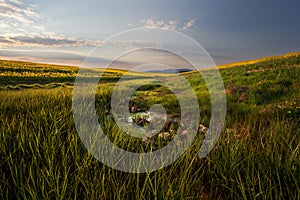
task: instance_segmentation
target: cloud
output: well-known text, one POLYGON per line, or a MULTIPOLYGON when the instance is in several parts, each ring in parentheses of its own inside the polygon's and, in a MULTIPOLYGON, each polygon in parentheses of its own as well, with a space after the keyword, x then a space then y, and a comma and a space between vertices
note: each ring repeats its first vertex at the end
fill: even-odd
MULTIPOLYGON (((54 51, 40 50, 36 51, 30 50, 1 50, 0 48, 0 59, 11 60, 29 61, 36 62, 49 63, 62 64, 66 64, 70 65, 72 64, 76 65, 80 65, 85 58, 85 55, 70 51, 54 51)), ((94 57, 96 58, 89 58, 95 63, 102 63, 106 61, 105 59, 94 57)))
POLYGON ((160 47, 160 43, 145 41, 138 40, 120 41, 111 41, 105 42, 101 40, 96 40, 80 39, 72 37, 67 37, 59 35, 52 33, 46 33, 42 34, 27 34, 11 35, 13 36, 8 35, 0 36, 0 48, 11 47, 73 47, 80 47, 87 46, 91 47, 102 46, 112 46, 126 48, 126 49, 139 48, 151 46, 160 47))
MULTIPOLYGON (((83 60, 84 56, 64 53, 63 49, 75 49, 71 47, 89 47, 104 46, 125 48, 127 50, 135 48, 152 47, 161 47, 160 43, 153 41, 131 40, 113 41, 105 42, 102 40, 93 40, 66 36, 47 31, 47 29, 44 25, 46 17, 40 14, 38 10, 38 6, 27 1, 15 0, 0 0, 0 56, 10 58, 14 58, 18 60, 23 60, 52 61, 59 61, 63 60, 70 61, 76 61, 83 60), (52 50, 57 49, 58 55, 50 51, 43 51, 46 50, 52 50), (36 49, 40 49, 40 52, 34 51, 36 49)), ((178 21, 170 21, 166 22, 162 21, 158 22, 151 19, 144 23, 153 26, 161 26, 166 29, 176 29, 178 21)))
POLYGON ((0 47, 7 47, 5 46, 14 47, 57 47, 76 46, 93 46, 97 44, 97 42, 86 40, 78 40, 75 38, 68 38, 54 34, 50 34, 45 33, 47 34, 30 34, 32 35, 21 34, 13 36, 0 36, 0 47))
MULTIPOLYGON (((169 66, 173 68, 192 68, 191 64, 184 59, 178 55, 166 50, 160 49, 150 48, 147 48, 138 50, 134 51, 131 51, 130 53, 122 55, 122 56, 118 58, 118 61, 116 67, 117 67, 119 62, 128 63, 132 63, 135 65, 133 66, 138 66, 147 64, 152 63, 151 65, 155 65, 154 63, 158 63, 169 66)), ((148 65, 145 67, 149 67, 150 66, 148 65)))
POLYGON ((156 28, 158 27, 167 30, 188 30, 194 27, 195 25, 196 19, 192 19, 187 21, 187 22, 182 23, 181 24, 179 20, 172 20, 166 21, 162 20, 158 20, 154 18, 150 18, 148 19, 144 19, 140 20, 140 22, 142 25, 142 27, 151 28, 156 28))
MULTIPOLYGON (((33 51, 33 50, 0 50, 0 59, 11 60, 27 61, 36 62, 56 64, 73 65, 81 66, 82 61, 86 59, 86 55, 71 51, 67 51, 37 50, 33 51)), ((105 67, 107 63, 112 63, 110 62, 114 61, 107 58, 89 56, 85 62, 84 66, 95 67, 105 67)), ((130 66, 132 66, 134 62, 130 61, 120 60, 116 60, 109 68, 113 67, 126 69, 130 66)))
POLYGON ((144 24, 143 26, 148 28, 152 28, 159 27, 163 29, 173 30, 177 28, 178 21, 174 20, 171 20, 166 22, 162 20, 156 20, 153 18, 149 18, 151 19, 143 19, 139 21, 143 24, 144 24))
POLYGON ((22 2, 18 0, 9 0, 10 2, 15 4, 20 5, 22 4, 22 2))
POLYGON ((37 13, 36 9, 36 6, 32 4, 27 5, 18 0, 0 0, 0 24, 4 24, 6 25, 0 27, 0 32, 3 33, 16 33, 16 28, 20 28, 27 29, 31 31, 35 31, 33 24, 35 24, 41 20, 43 18, 37 13))
MULTIPOLYGON (((39 8, 33 4, 27 4, 18 0, 0 0, 0 48, 23 47, 66 47, 75 46, 79 47, 84 46, 99 46, 103 45, 103 41, 99 40, 80 39, 56 34, 57 33, 50 32, 49 33, 43 25, 44 17, 39 14, 37 10, 39 8)), ((109 45, 127 48, 140 47, 149 46, 149 42, 143 41, 111 41, 106 43, 106 45, 109 45)), ((172 26, 171 22, 168 26, 172 26)))
POLYGON ((23 13, 27 16, 26 17, 38 19, 41 19, 41 16, 35 12, 34 7, 29 7, 24 10, 23 9, 23 13))
POLYGON ((25 26, 23 25, 28 25, 34 22, 31 20, 23 16, 21 12, 19 12, 18 8, 12 7, 13 6, 1 5, 0 3, 0 11, 1 23, 9 23, 11 24, 11 27, 16 27, 20 25, 25 26), (13 23, 10 23, 11 21, 13 23))
POLYGON ((191 28, 195 25, 196 19, 192 19, 186 22, 185 23, 183 27, 180 29, 184 30, 187 30, 191 28))

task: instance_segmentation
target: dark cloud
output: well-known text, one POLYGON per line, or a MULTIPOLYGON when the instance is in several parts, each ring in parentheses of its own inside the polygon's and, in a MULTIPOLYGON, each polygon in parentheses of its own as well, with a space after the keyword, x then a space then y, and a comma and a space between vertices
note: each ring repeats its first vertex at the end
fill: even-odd
POLYGON ((15 43, 26 44, 24 45, 33 46, 37 45, 40 46, 70 46, 75 45, 78 41, 66 38, 57 38, 51 37, 33 36, 34 37, 26 36, 17 36, 15 37, 10 37, 11 40, 15 41, 15 43))
MULTIPOLYGON (((96 67, 103 67, 107 64, 111 63, 113 61, 112 60, 104 58, 98 57, 94 57, 90 56, 87 58, 86 56, 71 52, 66 52, 60 51, 62 52, 52 51, 35 51, 25 50, 27 51, 19 50, 0 50, 0 59, 18 60, 29 61, 44 62, 49 63, 68 64, 66 65, 74 64, 81 65, 84 60, 87 59, 83 66, 96 67)), ((114 63, 113 67, 121 68, 125 69, 133 64, 131 62, 123 61, 121 61, 121 60, 114 63)))
POLYGON ((59 36, 52 34, 54 35, 45 35, 29 36, 25 35, 13 36, 0 36, 0 47, 3 46, 8 46, 23 47, 21 46, 32 47, 36 46, 40 47, 44 46, 46 47, 53 46, 57 47, 68 46, 96 46, 101 43, 99 41, 83 40, 78 39, 74 38, 70 38, 61 36, 59 36))
POLYGON ((14 42, 10 40, 5 37, 1 36, 0 37, 0 44, 2 43, 9 44, 14 42))

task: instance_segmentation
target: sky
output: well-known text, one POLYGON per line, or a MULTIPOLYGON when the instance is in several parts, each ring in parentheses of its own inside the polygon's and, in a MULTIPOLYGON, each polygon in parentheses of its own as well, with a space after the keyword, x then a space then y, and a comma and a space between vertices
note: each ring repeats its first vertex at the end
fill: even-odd
MULTIPOLYGON (((0 59, 19 60, 36 62, 51 63, 80 66, 87 56, 91 56, 91 51, 98 46, 106 48, 92 55, 94 63, 99 67, 114 59, 117 54, 139 48, 154 47, 158 49, 166 46, 163 40, 170 40, 171 36, 167 34, 162 34, 159 39, 154 37, 148 40, 132 32, 127 33, 126 37, 115 37, 104 44, 107 38, 128 30, 145 27, 150 28, 159 27, 164 30, 180 32, 191 38, 200 44, 212 58, 216 65, 268 56, 284 54, 284 53, 300 51, 300 14, 299 10, 300 0, 222 0, 159 0, 88 0, 84 1, 60 0, 43 1, 31 0, 0 0, 0 59)), ((174 64, 174 56, 165 51, 151 51, 147 50, 142 52, 120 58, 120 64, 113 67, 125 68, 137 58, 141 59, 147 54, 152 53, 148 60, 159 62, 158 55, 170 61, 170 66, 174 64)), ((190 49, 190 56, 199 56, 188 46, 188 42, 176 40, 174 35, 173 40, 173 46, 180 46, 184 49, 190 49)), ((179 61, 175 63, 185 63, 179 61)), ((179 68, 184 66, 175 66, 179 68)))

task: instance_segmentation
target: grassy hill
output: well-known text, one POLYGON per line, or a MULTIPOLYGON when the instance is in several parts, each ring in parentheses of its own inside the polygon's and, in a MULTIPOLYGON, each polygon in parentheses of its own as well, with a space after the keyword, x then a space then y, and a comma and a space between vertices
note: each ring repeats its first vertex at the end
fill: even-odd
MULTIPOLYGON (((0 60, 0 89, 11 89, 34 88, 40 88, 44 87, 49 88, 60 86, 68 86, 73 85, 78 71, 80 67, 72 66, 55 65, 47 64, 35 63, 18 61, 14 61, 0 60)), ((138 77, 143 78, 157 76, 168 76, 168 74, 146 73, 148 74, 142 73, 129 71, 117 69, 106 69, 97 68, 93 69, 89 69, 93 72, 102 72, 103 74, 101 78, 101 83, 110 82, 115 82, 122 76, 126 73, 130 77, 134 78, 138 77)))
MULTIPOLYGON (((198 153, 203 140, 203 133, 201 129, 191 147, 175 162, 165 168, 152 172, 137 174, 121 172, 110 168, 97 161, 84 147, 75 129, 72 112, 72 89, 78 67, 57 66, 13 61, 0 61, 0 199, 300 199, 300 187, 300 54, 296 53, 283 56, 267 58, 219 67, 225 85, 227 97, 227 114, 225 126, 217 144, 207 157, 200 159, 198 153)), ((96 106, 101 124, 109 139, 122 148, 138 152, 161 148, 168 143, 176 133, 176 129, 163 130, 171 135, 164 138, 154 137, 146 144, 140 139, 130 137, 122 133, 112 118, 104 118, 110 107, 111 94, 116 82, 125 72, 118 70, 109 70, 104 73, 104 77, 98 89, 96 106)), ((145 110, 155 103, 162 104, 170 114, 178 112, 178 103, 169 89, 154 83, 139 88, 132 97, 129 105, 145 110)), ((199 99, 202 125, 208 126, 210 118, 210 97, 204 81, 197 73, 191 72, 184 75, 191 84, 199 99)), ((132 73, 127 83, 134 81, 152 80, 155 74, 132 73)))

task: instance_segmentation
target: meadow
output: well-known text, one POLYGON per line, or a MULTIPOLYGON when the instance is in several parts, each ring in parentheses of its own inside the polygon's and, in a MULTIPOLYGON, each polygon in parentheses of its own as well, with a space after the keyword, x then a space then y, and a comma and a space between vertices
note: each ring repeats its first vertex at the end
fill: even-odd
MULTIPOLYGON (((92 156, 83 145, 75 129, 72 112, 72 90, 78 68, 72 67, 11 61, 0 61, 0 199, 269 199, 300 199, 300 52, 286 55, 219 67, 225 85, 227 98, 227 111, 226 122, 219 140, 217 144, 207 157, 200 159, 198 155, 203 139, 201 128, 190 148, 180 158, 170 165, 156 171, 144 173, 128 173, 115 170, 104 165, 92 156)), ((107 136, 122 148, 136 152, 153 150, 153 143, 156 149, 167 144, 171 137, 162 139, 156 138, 146 145, 142 141, 122 134, 112 118, 106 118, 106 113, 110 108, 110 99, 114 85, 125 72, 118 70, 106 70, 99 84, 96 100, 99 118, 107 136)), ((178 104, 172 93, 167 88, 154 84, 138 88, 129 105, 145 110, 155 103, 162 104, 168 112, 177 112, 178 104)), ((183 74, 192 86, 199 100, 201 115, 201 124, 208 126, 210 118, 210 97, 203 79, 193 72, 183 74)), ((138 81, 154 78, 155 74, 131 73, 128 79, 138 81)), ((176 135, 176 130, 164 130, 176 135)))

